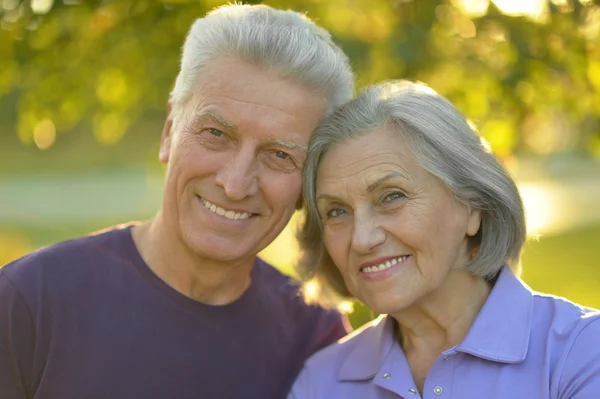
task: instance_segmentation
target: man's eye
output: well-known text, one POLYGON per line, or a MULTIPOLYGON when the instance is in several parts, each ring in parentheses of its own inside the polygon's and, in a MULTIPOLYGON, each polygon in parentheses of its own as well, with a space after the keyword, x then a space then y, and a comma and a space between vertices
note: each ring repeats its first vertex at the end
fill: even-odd
POLYGON ((214 128, 210 128, 206 129, 208 133, 216 137, 221 137, 225 134, 219 130, 214 128))
POLYGON ((282 151, 279 150, 274 152, 274 155, 278 158, 286 160, 290 158, 290 155, 282 151))

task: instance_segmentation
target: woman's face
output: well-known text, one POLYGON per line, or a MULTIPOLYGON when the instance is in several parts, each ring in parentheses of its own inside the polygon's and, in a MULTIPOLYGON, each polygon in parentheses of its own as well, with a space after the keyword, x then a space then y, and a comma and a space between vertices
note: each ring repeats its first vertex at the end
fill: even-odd
POLYGON ((467 238, 477 233, 480 225, 480 212, 457 202, 450 191, 437 179, 421 167, 406 144, 406 139, 388 127, 382 127, 368 133, 357 139, 337 145, 324 155, 317 176, 317 206, 324 225, 324 243, 331 257, 340 271, 350 292, 376 312, 392 314, 403 310, 424 300, 443 285, 450 271, 463 265, 469 260, 467 238))

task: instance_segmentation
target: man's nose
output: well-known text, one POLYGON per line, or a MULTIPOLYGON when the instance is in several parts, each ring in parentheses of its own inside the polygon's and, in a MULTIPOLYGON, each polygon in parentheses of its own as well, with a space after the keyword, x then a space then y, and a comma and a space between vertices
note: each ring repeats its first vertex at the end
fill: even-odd
POLYGON ((258 190, 258 168, 256 155, 253 151, 247 150, 239 150, 231 160, 221 168, 216 177, 216 184, 223 187, 226 197, 233 201, 239 201, 256 194, 258 190))

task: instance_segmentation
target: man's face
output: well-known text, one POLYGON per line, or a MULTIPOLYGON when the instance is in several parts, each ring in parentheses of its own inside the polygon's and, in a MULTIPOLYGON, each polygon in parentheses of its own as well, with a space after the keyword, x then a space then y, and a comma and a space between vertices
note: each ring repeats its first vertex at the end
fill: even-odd
POLYGON ((209 259, 227 262, 244 261, 253 257, 276 237, 286 225, 294 211, 300 197, 301 171, 309 138, 313 130, 324 115, 326 98, 280 76, 276 71, 231 58, 218 58, 208 62, 201 71, 195 93, 171 121, 167 121, 161 142, 160 161, 168 164, 162 213, 168 229, 196 255, 209 259))

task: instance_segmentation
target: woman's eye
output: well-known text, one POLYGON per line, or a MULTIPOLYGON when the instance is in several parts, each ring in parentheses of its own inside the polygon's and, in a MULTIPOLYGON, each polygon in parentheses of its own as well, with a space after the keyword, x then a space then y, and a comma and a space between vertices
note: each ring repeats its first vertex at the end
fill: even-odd
POLYGON ((397 192, 393 192, 388 194, 383 198, 383 202, 388 202, 397 200, 405 198, 405 196, 403 193, 397 192))
POLYGON ((333 218, 338 217, 344 214, 346 212, 342 209, 338 208, 336 208, 329 210, 326 214, 327 218, 333 218))

